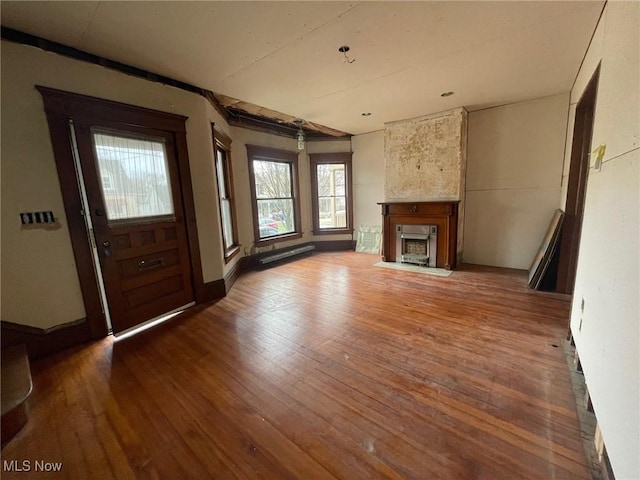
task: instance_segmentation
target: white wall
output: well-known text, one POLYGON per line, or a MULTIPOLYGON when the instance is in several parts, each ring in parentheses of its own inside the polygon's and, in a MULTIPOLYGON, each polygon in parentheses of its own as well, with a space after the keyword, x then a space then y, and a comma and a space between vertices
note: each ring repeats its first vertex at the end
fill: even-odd
POLYGON ((546 231, 560 195, 569 99, 568 93, 469 113, 464 250, 464 262, 470 263, 520 269, 528 269, 546 231))
POLYGON ((2 320, 43 328, 47 328, 84 318, 85 313, 47 124, 42 99, 34 86, 41 85, 187 116, 187 138, 203 272, 205 282, 222 278, 223 268, 220 227, 217 203, 210 122, 214 121, 228 130, 226 123, 203 97, 27 46, 2 41, 2 163, 1 167, 2 179, 2 259, 1 264, 2 286, 2 320), (61 228, 54 230, 28 230, 20 227, 19 212, 51 210, 60 221, 61 228))
POLYGON ((593 148, 605 143, 607 149, 601 171, 589 169, 584 216, 571 318, 571 328, 584 371, 585 379, 616 478, 620 480, 640 479, 640 310, 639 306, 640 236, 640 68, 639 50, 640 26, 640 2, 608 2, 571 94, 571 103, 576 104, 600 61, 601 67, 596 103, 592 144, 593 148), (584 298, 584 313, 580 304, 584 298))
POLYGON ((354 189, 354 225, 356 232, 360 225, 382 225, 381 207, 376 202, 384 202, 384 130, 373 132, 352 137, 354 189))

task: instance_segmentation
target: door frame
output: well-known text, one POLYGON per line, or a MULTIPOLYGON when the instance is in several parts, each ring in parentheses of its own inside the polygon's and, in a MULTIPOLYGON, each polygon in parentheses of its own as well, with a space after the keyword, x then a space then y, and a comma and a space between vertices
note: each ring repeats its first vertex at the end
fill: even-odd
POLYGON ((104 121, 121 125, 123 129, 132 126, 166 131, 173 135, 184 211, 184 217, 196 304, 206 301, 199 245, 187 146, 185 125, 187 117, 84 95, 68 92, 37 85, 37 89, 43 98, 66 215, 89 328, 90 338, 103 338, 108 332, 93 262, 90 241, 83 216, 83 207, 70 138, 69 120, 104 121))
POLYGON ((600 65, 598 65, 577 104, 573 132, 571 153, 565 207, 565 213, 559 246, 558 270, 556 280, 556 292, 568 294, 573 294, 575 283, 586 193, 587 183, 590 165, 590 154, 600 69, 600 65))

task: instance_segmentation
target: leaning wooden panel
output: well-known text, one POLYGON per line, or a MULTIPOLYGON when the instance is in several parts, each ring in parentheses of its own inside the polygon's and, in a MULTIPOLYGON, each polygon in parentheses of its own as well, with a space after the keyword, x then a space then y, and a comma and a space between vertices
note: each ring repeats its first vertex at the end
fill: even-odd
POLYGON ((529 269, 528 280, 529 286, 537 289, 550 263, 558 244, 564 216, 564 212, 560 209, 556 209, 540 246, 529 269))

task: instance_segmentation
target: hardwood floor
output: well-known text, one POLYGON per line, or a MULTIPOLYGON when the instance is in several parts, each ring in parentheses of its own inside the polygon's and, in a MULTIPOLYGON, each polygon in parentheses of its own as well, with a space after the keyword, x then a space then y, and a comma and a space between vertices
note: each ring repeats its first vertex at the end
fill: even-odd
POLYGON ((524 272, 467 266, 446 278, 372 267, 379 257, 349 252, 318 254, 266 270, 242 274, 227 297, 212 305, 191 310, 161 326, 117 343, 112 338, 81 348, 72 349, 32 364, 34 385, 28 425, 2 450, 3 478, 125 479, 129 478, 400 479, 590 479, 562 344, 570 309, 567 297, 528 290, 524 272), (62 462, 61 473, 35 472, 36 461, 62 462), (5 471, 10 460, 30 461, 29 474, 5 471))

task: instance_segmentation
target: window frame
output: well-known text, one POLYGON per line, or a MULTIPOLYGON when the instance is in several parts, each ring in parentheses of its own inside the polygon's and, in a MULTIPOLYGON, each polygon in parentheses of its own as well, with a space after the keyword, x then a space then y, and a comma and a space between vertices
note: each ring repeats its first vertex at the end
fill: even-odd
POLYGON ((264 246, 288 240, 298 239, 302 237, 298 164, 298 153, 290 151, 268 147, 246 144, 249 170, 250 190, 252 205, 252 210, 254 233, 254 244, 257 246, 264 246), (253 166, 254 160, 263 161, 268 161, 288 164, 291 177, 291 196, 293 207, 294 227, 294 231, 261 239, 260 233, 258 201, 256 189, 255 174, 253 166))
POLYGON ((311 198, 313 230, 313 235, 324 235, 353 234, 354 230, 353 225, 353 199, 352 166, 352 152, 341 152, 339 153, 325 153, 309 154, 310 162, 311 198), (342 164, 345 168, 345 179, 346 223, 346 227, 328 228, 320 228, 319 194, 317 171, 317 166, 325 164, 342 164))
POLYGON ((236 212, 235 197, 233 185, 233 172, 231 158, 231 138, 224 133, 217 124, 211 123, 214 152, 214 170, 216 179, 218 206, 219 211, 222 242, 224 254, 224 260, 226 264, 239 253, 240 249, 236 212), (224 182, 225 199, 229 202, 231 220, 232 236, 233 241, 232 245, 227 245, 225 237, 222 204, 223 198, 221 198, 221 181, 224 182), (218 152, 224 152, 224 158, 222 166, 224 179, 220 179, 218 173, 218 152))

